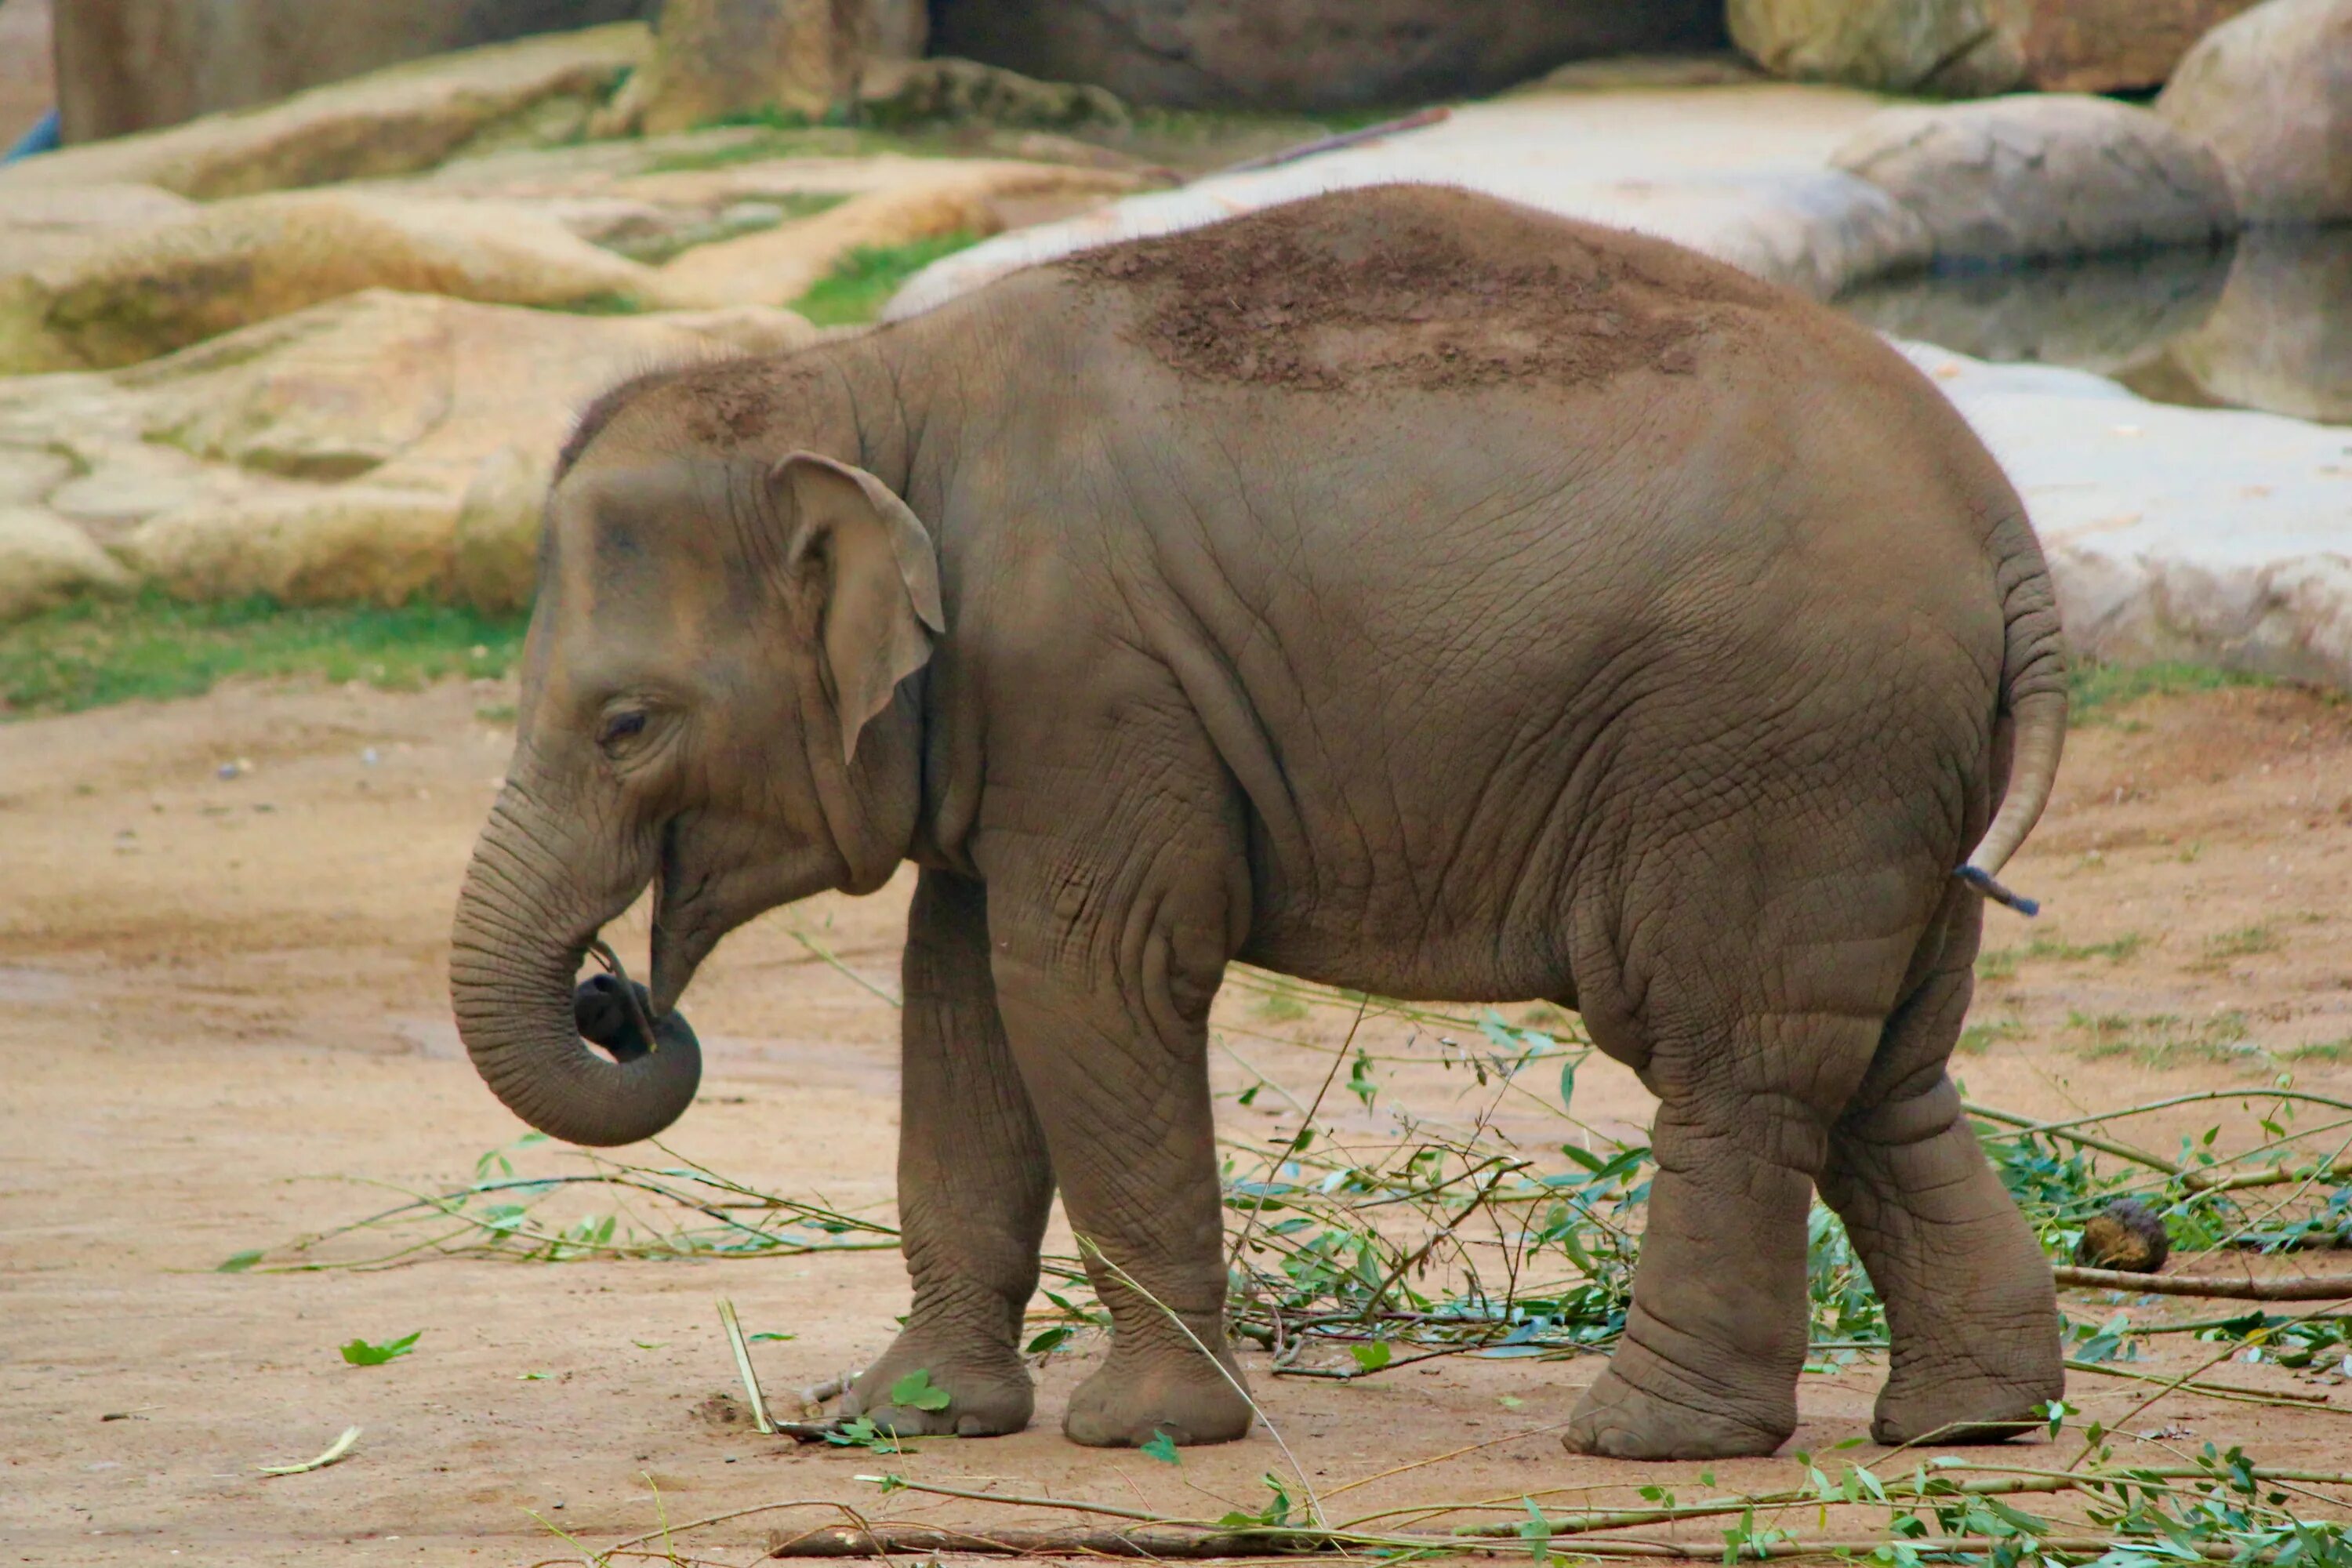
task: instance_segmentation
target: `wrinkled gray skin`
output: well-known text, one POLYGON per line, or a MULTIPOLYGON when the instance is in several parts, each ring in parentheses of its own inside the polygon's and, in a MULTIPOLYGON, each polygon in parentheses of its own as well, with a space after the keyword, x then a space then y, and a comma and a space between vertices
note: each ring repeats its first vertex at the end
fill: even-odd
POLYGON ((592 409, 553 493, 513 761, 457 915, 453 990, 463 1037, 493 1089, 533 1126, 585 1144, 647 1136, 682 1111, 698 1069, 688 1036, 619 1063, 582 1044, 569 1000, 584 944, 652 883, 652 1007, 668 1012, 719 936, 761 910, 825 889, 874 890, 907 858, 920 867, 906 952, 900 1205, 915 1298, 908 1328, 847 1400, 903 1431, 1011 1432, 1033 1413, 1015 1337, 1057 1184, 1116 1327, 1108 1359, 1072 1397, 1065 1430, 1088 1445, 1234 1439, 1251 1424, 1222 1328, 1223 1273, 1204 1023, 1228 962, 1408 998, 1559 1001, 1659 1096, 1654 1194, 1625 1341, 1573 1417, 1572 1448, 1646 1458, 1767 1453, 1790 1434, 1806 1336, 1805 1216, 1812 1186, 1843 1215, 1892 1317, 1893 1368, 1876 1413, 1881 1441, 2007 1435, 2062 1390, 2052 1276, 1970 1135, 1945 1067, 1969 998, 1981 905, 1953 868, 1997 871, 2044 801, 2064 723, 2062 654, 2047 576, 2018 499, 1946 402, 1884 344, 1824 310, 1664 246, 1453 193, 1398 187, 1323 198, 1112 259, 1033 270, 912 322, 787 357, 646 377, 592 409), (1279 278, 1281 257, 1360 267, 1372 303, 1348 321, 1279 278), (939 1413, 888 1407, 892 1382, 919 1366, 953 1396, 939 1413), (1512 283, 1545 255, 1614 293, 1512 283), (1450 281, 1381 319, 1378 278, 1450 281), (1696 324, 1671 343, 1625 321, 1696 324), (1226 336, 1183 330, 1230 307, 1226 336), (1272 257, 1219 276, 1217 256, 1272 257))

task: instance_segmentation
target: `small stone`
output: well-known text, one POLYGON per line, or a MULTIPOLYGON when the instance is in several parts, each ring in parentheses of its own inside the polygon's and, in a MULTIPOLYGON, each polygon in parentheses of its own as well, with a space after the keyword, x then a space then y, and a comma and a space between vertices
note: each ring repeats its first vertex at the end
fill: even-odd
POLYGON ((2117 1199, 2086 1224, 2074 1256, 2077 1265, 2139 1273, 2158 1273, 2168 1257, 2170 1239, 2160 1218, 2146 1205, 2132 1199, 2117 1199))

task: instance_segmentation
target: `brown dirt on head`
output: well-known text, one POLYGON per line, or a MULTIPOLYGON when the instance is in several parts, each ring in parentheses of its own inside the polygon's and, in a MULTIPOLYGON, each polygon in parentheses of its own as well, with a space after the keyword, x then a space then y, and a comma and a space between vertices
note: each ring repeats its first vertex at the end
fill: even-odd
POLYGON ((1083 254, 1061 264, 1085 289, 1131 288, 1144 296, 1137 333, 1156 357, 1184 374, 1218 381, 1321 390, 1401 384, 1434 391, 1533 378, 1591 384, 1633 371, 1688 374, 1730 311, 1775 303, 1772 291, 1720 264, 1658 240, 1553 217, 1468 192, 1402 185, 1336 193, 1197 229, 1083 254))

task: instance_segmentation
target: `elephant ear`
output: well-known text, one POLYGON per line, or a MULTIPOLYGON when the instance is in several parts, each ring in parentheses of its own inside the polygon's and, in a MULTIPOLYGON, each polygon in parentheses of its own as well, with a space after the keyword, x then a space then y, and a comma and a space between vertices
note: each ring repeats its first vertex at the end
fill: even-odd
POLYGON ((814 575, 824 596, 820 639, 824 667, 838 713, 845 760, 853 760, 862 729, 889 705, 898 683, 929 662, 932 636, 945 630, 936 556, 929 533, 904 501, 871 473, 806 451, 784 457, 771 473, 771 486, 792 517, 788 563, 796 575, 814 575))

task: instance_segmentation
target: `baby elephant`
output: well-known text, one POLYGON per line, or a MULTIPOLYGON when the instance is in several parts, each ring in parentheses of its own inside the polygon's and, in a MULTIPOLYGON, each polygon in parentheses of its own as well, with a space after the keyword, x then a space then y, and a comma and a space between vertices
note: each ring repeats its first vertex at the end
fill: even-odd
POLYGON ((1843 1217, 1890 1312, 1894 1359, 1874 1427, 1881 1442, 2013 1434, 2063 1387, 2052 1274, 1974 1141, 1945 1068, 1969 1001, 1983 898, 2045 804, 2066 723, 2063 656, 2049 577, 2018 497, 1949 405, 1893 351, 1822 308, 1669 245, 1444 189, 1397 186, 1337 194, 1022 272, 919 319, 786 355, 646 374, 597 401, 563 453, 551 497, 511 770, 476 852, 457 916, 451 986, 464 1041, 495 1093, 535 1128, 585 1145, 646 1138, 684 1110, 700 1070, 689 1032, 662 1022, 719 937, 762 910, 827 889, 871 892, 909 858, 919 868, 906 951, 900 1208, 914 1300, 906 1330, 847 1402, 904 1432, 1011 1433, 1034 1411, 1016 1339, 1057 1184, 1115 1329, 1108 1359, 1072 1396, 1065 1430, 1091 1446, 1236 1439, 1252 1419, 1229 1349, 1205 1022, 1229 963, 1409 999, 1558 1002, 1657 1094, 1656 1177, 1624 1342, 1574 1415, 1572 1449, 1654 1459, 1765 1454, 1790 1436, 1807 1337, 1806 1212, 1815 1185, 1843 1217), (649 994, 572 995, 583 951, 650 883, 656 889, 649 994), (939 1412, 891 1407, 887 1391, 919 1367, 951 1395, 939 1412))

